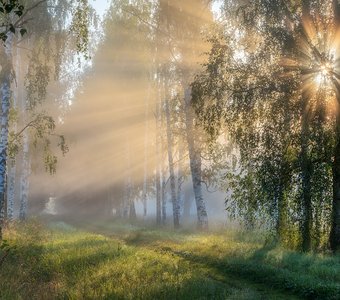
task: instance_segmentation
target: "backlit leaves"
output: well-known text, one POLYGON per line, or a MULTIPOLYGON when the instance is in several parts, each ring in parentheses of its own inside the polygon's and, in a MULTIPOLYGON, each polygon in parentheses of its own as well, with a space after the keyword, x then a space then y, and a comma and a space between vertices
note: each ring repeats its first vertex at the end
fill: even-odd
POLYGON ((22 16, 23 16, 25 8, 20 0, 15 0, 5 1, 1 0, 0 3, 0 18, 1 26, 0 39, 4 42, 6 42, 9 33, 15 34, 18 28, 22 37, 27 31, 23 28, 20 29, 21 25, 19 21, 22 16))

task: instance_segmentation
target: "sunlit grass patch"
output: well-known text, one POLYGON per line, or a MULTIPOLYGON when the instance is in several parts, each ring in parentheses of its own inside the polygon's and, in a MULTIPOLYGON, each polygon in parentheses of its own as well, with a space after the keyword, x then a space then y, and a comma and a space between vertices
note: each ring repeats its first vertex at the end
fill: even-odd
POLYGON ((230 293, 227 286, 204 276, 198 268, 192 268, 192 264, 184 259, 164 251, 159 252, 126 243, 120 240, 67 228, 52 226, 51 230, 35 229, 44 231, 45 238, 36 240, 35 245, 30 244, 32 237, 23 236, 20 231, 27 232, 22 224, 17 230, 13 228, 10 232, 16 231, 14 242, 20 245, 17 253, 7 260, 0 273, 0 282, 1 298, 8 299, 34 298, 49 299, 174 299, 192 299, 191 297, 206 299, 224 299, 226 295, 230 293))
POLYGON ((81 231, 69 225, 60 223, 50 225, 47 229, 35 222, 11 226, 5 233, 9 243, 17 245, 17 250, 11 254, 0 269, 0 299, 7 299, 294 299, 294 293, 298 298, 329 299, 337 299, 340 283, 339 279, 340 259, 336 256, 307 255, 285 250, 273 244, 261 244, 261 234, 257 237, 242 233, 232 232, 207 233, 187 232, 175 232, 166 228, 161 230, 134 227, 129 233, 128 226, 121 226, 118 232, 107 230, 114 227, 114 223, 104 226, 103 234, 99 234, 100 228, 94 228, 95 233, 81 231))

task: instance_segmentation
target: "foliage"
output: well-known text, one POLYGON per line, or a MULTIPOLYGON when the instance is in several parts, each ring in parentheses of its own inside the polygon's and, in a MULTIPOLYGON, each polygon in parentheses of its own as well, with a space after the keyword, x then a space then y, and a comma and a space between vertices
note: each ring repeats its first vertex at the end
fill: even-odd
POLYGON ((201 123, 212 140, 217 140, 223 131, 227 131, 238 150, 237 170, 229 171, 222 175, 228 179, 223 186, 231 193, 226 204, 234 217, 243 216, 248 227, 270 218, 268 224, 276 231, 280 239, 289 241, 295 239, 290 233, 300 229, 302 247, 305 251, 311 235, 315 248, 327 248, 327 240, 319 237, 328 235, 331 227, 332 179, 332 167, 336 136, 333 106, 336 100, 328 84, 316 84, 314 78, 329 56, 327 43, 331 38, 332 26, 330 4, 323 7, 320 1, 304 1, 285 4, 281 1, 260 1, 244 4, 240 1, 226 1, 224 5, 224 22, 217 26, 209 37, 212 45, 208 60, 204 65, 204 71, 196 77, 192 84, 195 109, 201 123), (320 29, 329 27, 329 33, 320 29), (313 35, 309 33, 319 30, 318 34, 313 35), (323 12, 319 16, 316 11, 323 12))
POLYGON ((11 247, 8 243, 7 240, 1 240, 0 243, 0 269, 5 260, 10 253, 12 251, 16 248, 15 247, 11 247))
POLYGON ((2 0, 0 3, 0 19, 1 25, 0 38, 2 42, 6 42, 9 32, 15 34, 18 29, 20 33, 21 37, 25 35, 27 31, 24 27, 23 29, 24 22, 23 17, 25 10, 21 0, 14 0, 6 1, 2 0), (14 21, 14 15, 17 18, 14 21))
POLYGON ((75 35, 76 50, 79 54, 83 54, 86 59, 90 59, 89 52, 89 28, 90 18, 89 5, 87 0, 76 0, 77 3, 72 12, 73 17, 72 19, 72 23, 70 27, 70 32, 75 35))
MULTIPOLYGON (((17 1, 3 1, 4 6, 11 5, 11 11, 5 10, 3 18, 7 18, 7 14, 15 13, 19 18, 13 26, 20 28, 21 37, 27 32, 29 33, 25 39, 18 40, 24 47, 31 50, 27 64, 27 73, 14 74, 19 92, 12 94, 19 98, 13 100, 10 113, 10 122, 8 156, 14 158, 23 146, 23 139, 26 134, 36 148, 40 145, 46 170, 52 174, 56 172, 57 157, 54 152, 55 144, 59 147, 64 156, 69 150, 64 136, 56 133, 56 124, 55 119, 64 113, 58 109, 58 116, 46 109, 50 100, 49 90, 55 82, 51 79, 53 73, 58 80, 61 70, 63 57, 73 50, 89 59, 89 35, 88 28, 90 24, 90 9, 87 1, 78 1, 74 3, 70 1, 56 1, 50 8, 44 0, 28 2, 25 8, 17 1), (74 45, 68 41, 74 39, 74 45), (71 20, 71 25, 66 24, 71 20)), ((16 64, 21 64, 22 58, 22 52, 17 51, 16 64)), ((18 70, 14 66, 13 71, 25 69, 21 67, 18 70)))

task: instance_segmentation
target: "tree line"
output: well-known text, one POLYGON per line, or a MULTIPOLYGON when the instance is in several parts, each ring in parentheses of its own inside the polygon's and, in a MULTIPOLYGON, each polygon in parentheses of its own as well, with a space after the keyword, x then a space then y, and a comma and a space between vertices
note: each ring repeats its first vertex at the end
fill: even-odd
POLYGON ((210 38, 213 44, 204 72, 197 76, 193 84, 196 111, 203 125, 213 138, 226 129, 239 151, 238 168, 228 176, 232 196, 229 202, 235 212, 243 216, 248 226, 253 227, 256 222, 264 220, 274 229, 279 240, 306 251, 331 247, 335 252, 340 245, 339 215, 339 74, 338 41, 340 4, 336 1, 278 1, 227 1, 224 6, 225 22, 210 38))
MULTIPOLYGON (((166 205, 171 205, 173 226, 178 229, 190 210, 191 198, 184 195, 183 185, 190 182, 196 209, 197 225, 200 230, 208 230, 208 215, 203 191, 206 185, 216 187, 226 193, 226 208, 230 216, 236 218, 248 229, 263 227, 271 230, 282 244, 305 251, 330 249, 336 252, 340 244, 340 183, 339 46, 340 5, 337 0, 259 1, 235 0, 224 1, 217 14, 212 9, 213 1, 196 0, 182 1, 130 1, 113 1, 103 26, 108 40, 115 41, 117 49, 138 49, 133 80, 142 80, 145 88, 143 96, 143 142, 139 149, 144 159, 137 165, 134 156, 133 135, 127 135, 120 148, 124 154, 123 173, 118 186, 111 190, 112 202, 107 209, 122 217, 136 219, 135 201, 140 200, 143 204, 143 215, 148 215, 148 198, 156 203, 156 223, 160 225, 168 221, 166 205)), ((59 1, 52 13, 43 1, 38 8, 45 11, 39 15, 48 26, 46 31, 34 26, 34 22, 18 23, 19 36, 13 24, 25 15, 25 7, 14 5, 12 10, 1 12, 4 16, 13 15, 14 20, 5 25, 2 56, 16 73, 17 89, 8 71, 2 82, 2 114, 3 156, 1 164, 4 184, 0 185, 1 203, 7 203, 7 212, 11 215, 13 184, 18 173, 14 168, 20 159, 13 160, 9 141, 14 153, 20 148, 24 168, 20 172, 24 182, 28 182, 26 172, 30 168, 27 156, 29 140, 33 143, 35 137, 42 141, 46 164, 53 170, 57 158, 47 150, 54 132, 54 119, 38 109, 46 96, 51 76, 57 83, 60 75, 60 62, 73 51, 87 54, 90 12, 85 0, 72 6, 71 2, 59 1), (22 48, 31 48, 34 54, 27 60, 22 59, 24 49, 7 46, 18 38, 22 48), (72 9, 74 20, 70 28, 56 21, 62 17, 66 24, 72 9), (24 120, 8 122, 11 114, 20 116, 24 120), (26 126, 34 129, 30 136, 20 129, 26 126), (9 51, 12 47, 19 55, 14 57, 9 51), (21 136, 21 145, 11 143, 21 136), (20 34, 27 38, 22 43, 20 34)), ((121 71, 131 77, 130 56, 122 50, 118 58, 121 71)), ((67 149, 63 142, 59 142, 64 153, 67 149)), ((22 200, 23 211, 28 200, 22 200)), ((56 116, 63 114, 58 107, 56 116)))
MULTIPOLYGON (((162 126, 166 136, 166 150, 171 202, 173 206, 173 220, 175 227, 179 226, 180 209, 184 206, 180 199, 180 183, 176 184, 174 166, 181 175, 181 155, 187 155, 196 203, 199 228, 206 228, 207 216, 202 194, 202 184, 207 181, 227 192, 226 205, 230 215, 241 220, 246 228, 251 229, 262 226, 271 230, 279 241, 288 246, 305 251, 331 249, 335 252, 339 246, 339 192, 338 125, 339 61, 338 57, 339 5, 337 1, 279 1, 225 1, 217 18, 212 18, 211 1, 194 1, 185 3, 158 1, 151 19, 143 18, 134 7, 133 13, 153 34, 152 44, 157 45, 153 51, 151 73, 155 76, 158 104, 156 116, 158 132, 162 126), (208 54, 206 61, 201 62, 203 70, 197 66, 198 52, 208 54), (206 159, 207 167, 201 163, 206 159)), ((155 188, 158 224, 162 218, 162 162, 156 165, 155 188)), ((156 148, 161 139, 156 136, 156 148)), ((160 155, 157 149, 155 157, 160 155)))

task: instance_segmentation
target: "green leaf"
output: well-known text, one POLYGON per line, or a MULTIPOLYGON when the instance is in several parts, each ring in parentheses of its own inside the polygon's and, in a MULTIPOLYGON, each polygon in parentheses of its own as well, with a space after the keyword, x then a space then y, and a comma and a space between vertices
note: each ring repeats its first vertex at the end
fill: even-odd
POLYGON ((0 33, 0 38, 4 43, 7 39, 7 35, 4 33, 0 33))
POLYGON ((10 24, 10 27, 9 29, 14 35, 16 31, 14 26, 12 25, 14 24, 10 24))
POLYGON ((18 10, 16 12, 15 10, 15 14, 19 17, 22 16, 23 12, 24 11, 18 10))
POLYGON ((20 28, 20 32, 21 36, 24 36, 27 32, 27 30, 23 28, 21 30, 20 28))
POLYGON ((5 8, 6 13, 9 13, 13 10, 14 6, 10 4, 6 4, 4 8, 5 8))

